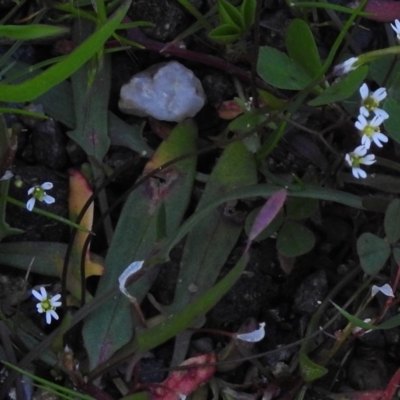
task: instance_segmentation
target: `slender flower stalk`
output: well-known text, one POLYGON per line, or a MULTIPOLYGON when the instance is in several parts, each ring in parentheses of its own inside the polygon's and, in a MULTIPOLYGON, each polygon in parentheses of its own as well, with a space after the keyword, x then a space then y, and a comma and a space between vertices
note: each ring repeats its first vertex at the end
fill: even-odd
POLYGON ((360 88, 360 93, 362 100, 360 110, 360 115, 363 115, 365 117, 369 117, 370 113, 374 112, 375 116, 381 117, 384 120, 389 118, 388 113, 379 107, 381 101, 387 97, 387 93, 386 88, 383 87, 379 88, 373 92, 370 91, 367 84, 365 82, 360 88))
POLYGON ((357 121, 356 120, 355 126, 359 131, 362 136, 361 140, 361 144, 368 150, 373 142, 379 147, 383 147, 383 143, 389 142, 387 136, 382 133, 379 128, 383 121, 383 118, 379 116, 375 116, 370 122, 364 116, 360 114, 357 121))
POLYGON ((53 318, 58 321, 59 317, 55 310, 55 309, 63 304, 59 300, 62 296, 59 294, 52 296, 49 295, 44 287, 41 287, 39 292, 35 290, 32 290, 32 295, 40 302, 36 306, 39 313, 46 313, 46 323, 49 324, 51 323, 51 319, 53 318))
POLYGON ((370 165, 376 162, 375 155, 371 154, 367 155, 367 149, 363 146, 359 146, 352 152, 345 155, 345 159, 347 163, 352 169, 352 173, 355 178, 366 178, 367 174, 360 166, 362 164, 366 165, 370 165))
POLYGON ((49 190, 53 188, 53 184, 50 182, 46 182, 41 185, 37 185, 33 187, 28 190, 28 195, 32 195, 32 196, 28 201, 26 204, 26 208, 30 211, 32 211, 36 201, 37 200, 41 202, 45 202, 47 204, 51 204, 55 202, 55 198, 49 195, 47 195, 46 190, 49 190))

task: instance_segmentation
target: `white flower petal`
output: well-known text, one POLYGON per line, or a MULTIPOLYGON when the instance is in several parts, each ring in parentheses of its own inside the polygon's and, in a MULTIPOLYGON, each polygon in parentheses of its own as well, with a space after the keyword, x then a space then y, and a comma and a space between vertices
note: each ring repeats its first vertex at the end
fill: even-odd
POLYGON ((334 69, 333 73, 337 75, 340 75, 345 74, 357 68, 358 67, 354 65, 358 60, 358 58, 356 57, 352 57, 344 62, 339 64, 334 67, 334 69))
POLYGON ((369 116, 369 112, 365 106, 361 106, 359 110, 360 115, 367 117, 369 116))
POLYGON ((42 298, 41 300, 46 300, 48 296, 47 293, 46 289, 42 286, 40 287, 40 291, 42 298))
POLYGON ((38 313, 43 313, 44 311, 43 307, 41 303, 39 303, 36 305, 38 313))
POLYGON ((380 286, 373 285, 371 289, 371 295, 372 297, 376 295, 379 291, 380 292, 389 297, 395 297, 392 289, 390 285, 389 284, 385 284, 385 285, 378 287, 380 286))
POLYGON ((59 317, 55 310, 49 310, 48 312, 51 316, 53 318, 56 320, 60 319, 59 318, 59 317))
POLYGON ((46 204, 53 204, 55 202, 55 198, 46 194, 45 195, 44 197, 43 200, 46 204))
POLYGON ((367 99, 368 95, 369 97, 369 92, 370 92, 367 84, 365 82, 360 88, 359 90, 361 97, 363 100, 367 99))
POLYGON ((46 182, 41 185, 40 186, 41 188, 45 190, 49 190, 53 188, 53 184, 50 182, 46 182))
POLYGON ((51 316, 50 312, 46 312, 46 322, 47 324, 51 324, 51 316))
POLYGON ((345 160, 351 168, 352 165, 352 160, 350 156, 350 154, 346 154, 345 156, 345 160))
POLYGON ((378 102, 382 101, 383 100, 387 97, 387 93, 386 88, 382 87, 374 91, 372 95, 373 99, 374 99, 378 102))
POLYGON ((352 168, 352 172, 354 177, 358 179, 361 178, 366 178, 367 175, 365 171, 358 167, 354 168, 352 168))
POLYGON ((371 144, 371 140, 367 135, 363 135, 361 139, 361 142, 364 148, 367 150, 370 148, 371 144))
POLYGON ((41 293, 37 292, 39 291, 33 290, 31 292, 34 297, 40 301, 43 300, 41 293))
POLYGON ((263 322, 259 324, 259 328, 255 331, 243 334, 237 334, 236 337, 238 339, 249 342, 257 342, 263 339, 265 335, 265 322, 263 322))
POLYGON ((383 118, 377 115, 375 115, 371 122, 369 124, 370 126, 375 127, 379 127, 383 122, 383 118))
POLYGON ((377 146, 379 147, 383 147, 382 143, 380 142, 386 143, 388 142, 388 138, 383 134, 379 132, 376 132, 372 137, 372 139, 377 146))
POLYGON ((29 195, 30 195, 34 192, 35 188, 36 187, 33 187, 29 189, 27 193, 29 195))
POLYGON ((358 157, 362 157, 367 154, 367 149, 366 147, 362 145, 363 146, 359 146, 354 150, 354 154, 358 156, 358 157))
POLYGON ((14 175, 11 171, 7 170, 4 174, 0 179, 0 181, 7 180, 11 179, 14 175))
POLYGON ((363 158, 361 162, 363 163, 361 164, 367 165, 371 165, 375 163, 376 162, 375 155, 371 154, 367 155, 363 158))
POLYGON ((376 115, 380 117, 384 120, 385 120, 389 118, 389 114, 387 112, 382 109, 376 108, 374 111, 375 115, 376 115))
POLYGON ((126 283, 129 277, 130 277, 139 271, 142 267, 144 263, 144 259, 143 261, 135 261, 130 264, 123 272, 120 276, 119 279, 119 288, 122 293, 129 298, 133 297, 130 295, 126 289, 126 283))
POLYGON ((36 199, 34 197, 30 199, 29 199, 26 205, 27 210, 32 211, 32 210, 34 207, 36 199))

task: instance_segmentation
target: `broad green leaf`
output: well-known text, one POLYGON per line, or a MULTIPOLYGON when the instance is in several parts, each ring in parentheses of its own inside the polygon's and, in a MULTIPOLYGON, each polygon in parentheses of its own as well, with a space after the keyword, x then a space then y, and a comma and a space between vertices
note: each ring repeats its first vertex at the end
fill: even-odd
POLYGON ((293 221, 286 221, 279 232, 277 240, 277 249, 279 253, 287 257, 296 257, 306 253, 310 251, 314 247, 315 243, 315 237, 312 231, 303 225, 293 221))
MULTIPOLYGON (((84 150, 87 155, 95 157, 96 160, 101 163, 110 146, 110 140, 108 134, 108 105, 111 80, 111 56, 102 54, 88 62, 72 75, 71 81, 76 123, 74 130, 68 132, 68 136, 76 142, 84 150)), ((92 33, 94 26, 92 22, 85 20, 76 20, 73 27, 73 39, 75 43, 83 43, 92 33)))
POLYGON ((386 262, 390 255, 391 250, 390 246, 387 242, 371 233, 363 233, 357 241, 357 251, 360 258, 360 262, 364 272, 369 275, 376 275, 384 266, 386 262))
POLYGON ((59 27, 55 26, 38 24, 33 24, 31 25, 0 25, 0 37, 7 38, 15 40, 31 40, 35 39, 51 37, 55 36, 62 35, 68 32, 68 28, 59 27))
POLYGON ((235 25, 229 25, 225 24, 219 26, 211 31, 208 35, 211 40, 217 41, 224 44, 231 43, 237 40, 240 36, 241 32, 239 28, 235 25))
POLYGON ((389 242, 392 244, 396 243, 400 238, 400 199, 396 199, 391 202, 386 211, 385 215, 384 224, 385 232, 389 242))
POLYGON ((314 99, 308 102, 308 105, 315 106, 319 106, 332 103, 341 101, 346 99, 353 95, 360 87, 367 76, 368 70, 368 66, 362 66, 353 71, 352 71, 341 80, 339 82, 335 83, 327 89, 320 95, 314 99))
POLYGON ((243 0, 243 1, 239 8, 244 20, 244 25, 246 30, 250 29, 251 27, 254 23, 255 15, 257 4, 257 0, 243 0))
POLYGON ((312 77, 317 77, 322 68, 317 47, 311 30, 305 21, 296 18, 292 20, 287 29, 285 39, 288 54, 297 64, 303 68, 306 73, 312 77))
MULTIPOLYGON (((173 235, 180 225, 190 198, 195 174, 196 158, 192 156, 177 163, 164 170, 158 172, 157 176, 149 179, 132 192, 125 203, 116 228, 111 245, 108 251, 105 264, 105 274, 101 277, 95 297, 100 297, 115 286, 121 273, 133 262, 150 258, 156 250, 160 223, 160 213, 165 213, 167 236, 173 235)), ((118 294, 104 304, 86 320, 83 331, 84 342, 89 356, 90 367, 94 368, 100 363, 108 359, 117 350, 131 340, 134 332, 133 319, 128 300, 124 295, 118 294)), ((192 120, 188 119, 177 125, 167 139, 161 144, 152 158, 147 164, 143 173, 145 175, 166 163, 186 153, 195 151, 197 130, 192 120)), ((129 287, 129 292, 140 302, 146 295, 156 276, 157 268, 152 268, 136 282, 129 287)))
POLYGON ((399 128, 400 124, 400 112, 399 114, 400 106, 400 99, 396 100, 390 97, 384 101, 383 109, 389 114, 389 118, 384 121, 384 126, 387 132, 393 140, 394 139, 397 143, 400 143, 400 132, 399 128))
MULTIPOLYGON (((117 353, 106 365, 114 364, 119 365, 121 361, 129 358, 135 353, 144 353, 156 347, 172 338, 184 330, 192 326, 198 318, 205 315, 232 287, 242 274, 248 262, 249 258, 248 253, 244 253, 238 262, 223 279, 205 293, 190 304, 177 314, 164 320, 163 322, 156 326, 138 333, 133 342, 131 342, 117 353)), ((95 369, 94 373, 98 372, 95 369)))
POLYGON ((324 366, 319 365, 310 359, 306 353, 300 350, 299 358, 300 370, 301 376, 305 382, 311 382, 320 378, 325 375, 328 371, 324 366))
POLYGON ((0 84, 0 101, 11 102, 18 102, 31 101, 43 94, 56 85, 68 78, 97 53, 104 43, 112 34, 125 16, 132 0, 125 0, 109 20, 103 25, 87 40, 78 47, 64 59, 46 70, 39 75, 22 83, 14 85, 0 84))
POLYGON ((218 12, 220 19, 221 25, 235 25, 241 29, 241 30, 245 30, 245 26, 243 16, 238 9, 226 0, 218 0, 218 12))
POLYGON ((285 54, 274 48, 267 46, 260 47, 259 56, 257 64, 257 71, 258 73, 264 81, 273 86, 280 89, 297 90, 303 90, 311 81, 310 76, 305 72, 303 68, 285 54))
POLYGON ((286 203, 286 209, 287 217, 291 219, 298 220, 303 220, 308 218, 315 214, 318 208, 318 201, 319 200, 315 199, 293 198, 289 198, 286 203))
MULTIPOLYGON (((174 301, 167 309, 169 315, 173 314, 182 309, 194 299, 201 295, 213 285, 240 235, 244 225, 244 216, 229 203, 212 211, 206 216, 202 220, 188 236, 186 240, 180 265, 180 271, 177 282, 174 301), (187 289, 191 285, 195 285, 196 291, 192 292, 187 289)), ((222 154, 211 174, 197 208, 200 209, 219 195, 237 187, 245 187, 256 183, 257 175, 254 157, 246 148, 242 142, 236 142, 229 145, 222 154)))
MULTIPOLYGON (((285 217, 283 211, 280 211, 267 227, 253 240, 256 242, 261 241, 270 237, 281 227, 285 220, 285 217)), ((248 216, 246 220, 245 227, 245 231, 248 236, 252 226, 255 220, 261 209, 260 207, 253 210, 248 216)))

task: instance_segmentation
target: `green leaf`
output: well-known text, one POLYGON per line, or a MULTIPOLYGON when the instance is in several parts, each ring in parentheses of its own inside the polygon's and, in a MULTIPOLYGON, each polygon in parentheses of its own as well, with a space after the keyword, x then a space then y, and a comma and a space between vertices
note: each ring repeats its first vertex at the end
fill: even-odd
MULTIPOLYGON (((245 253, 230 272, 213 287, 177 314, 169 318, 165 318, 163 322, 149 329, 139 332, 132 343, 131 342, 117 353, 107 364, 120 364, 121 361, 130 357, 134 353, 144 353, 150 350, 172 338, 184 330, 192 326, 198 318, 203 316, 228 292, 244 271, 249 259, 248 253, 245 253)), ((92 374, 97 374, 95 369, 92 374)), ((98 371, 104 367, 101 365, 98 371)))
POLYGON ((125 0, 110 19, 103 25, 87 40, 61 61, 46 70, 37 76, 20 84, 13 85, 3 84, 0 83, 0 101, 13 102, 17 102, 32 101, 56 85, 68 78, 75 72, 93 56, 94 56, 112 34, 125 16, 132 0, 125 0))
MULTIPOLYGON (((134 261, 144 260, 152 256, 156 250, 160 222, 165 212, 167 235, 172 236, 180 225, 190 198, 195 175, 196 157, 192 156, 178 162, 166 169, 158 172, 157 177, 153 177, 146 181, 130 194, 122 210, 105 263, 106 273, 101 277, 96 294, 96 298, 101 297, 103 293, 115 287, 119 277, 126 267, 134 261)), ((90 362, 91 369, 95 367, 101 362, 108 359, 113 353, 127 343, 131 339, 134 332, 133 319, 128 300, 125 296, 118 294, 102 305, 96 313, 92 313, 86 321, 83 331, 83 335, 90 362)), ((159 147, 156 152, 146 165, 144 174, 154 170, 166 163, 184 154, 195 151, 196 145, 197 128, 191 119, 187 119, 176 126, 170 135, 159 147)), ((145 297, 156 276, 157 269, 152 269, 129 287, 129 291, 136 297, 139 302, 145 297)))
POLYGON ((219 26, 211 31, 208 35, 211 40, 217 41, 224 44, 231 43, 235 41, 239 38, 241 33, 240 28, 234 25, 229 25, 225 24, 219 26))
POLYGON ((226 0, 218 0, 218 11, 221 25, 235 25, 242 30, 245 30, 245 25, 243 16, 239 10, 234 6, 226 0))
MULTIPOLYGON (((74 107, 76 124, 74 130, 68 132, 68 136, 72 139, 84 150, 87 155, 92 156, 101 163, 109 148, 110 144, 110 140, 108 132, 108 104, 111 81, 111 55, 103 55, 87 63, 72 75, 71 81, 72 85, 72 95, 74 107)), ((73 41, 76 43, 83 43, 91 34, 95 26, 92 22, 85 20, 75 20, 72 32, 73 41)))
POLYGON ((7 38, 14 40, 31 40, 35 39, 51 37, 68 33, 68 28, 53 26, 49 25, 35 24, 30 25, 0 25, 0 37, 7 38))
POLYGON ((397 242, 400 238, 400 200, 395 198, 389 205, 387 209, 385 214, 384 225, 386 235, 388 239, 389 243, 393 244, 397 242))
POLYGON ((296 257, 306 253, 310 251, 314 247, 315 243, 315 237, 312 231, 303 225, 293 221, 286 221, 283 225, 278 235, 277 242, 277 249, 279 253, 287 257, 296 257))
POLYGON ((361 66, 344 77, 344 78, 327 89, 320 95, 314 99, 308 102, 308 105, 313 106, 318 106, 332 103, 344 100, 351 96, 359 89, 366 77, 368 72, 368 66, 361 66))
POLYGON ((240 5, 239 9, 244 20, 244 25, 246 30, 250 29, 253 24, 254 24, 255 14, 257 6, 257 0, 243 0, 242 4, 240 5))
POLYGON ((393 139, 400 144, 400 132, 399 128, 400 124, 400 112, 399 114, 400 106, 400 100, 396 100, 389 97, 384 101, 383 109, 388 113, 390 117, 384 121, 384 124, 386 131, 390 136, 393 139))
POLYGON ((318 76, 322 68, 317 47, 311 30, 306 22, 300 19, 293 19, 287 28, 285 40, 288 54, 297 64, 303 68, 306 73, 312 77, 318 76))
POLYGON ((394 317, 384 322, 379 325, 374 325, 367 323, 355 316, 354 316, 339 306, 332 302, 334 306, 348 321, 354 325, 362 328, 366 330, 375 330, 384 329, 382 330, 392 329, 400 326, 400 314, 398 314, 394 317))
POLYGON ((229 125, 228 127, 230 131, 234 131, 247 132, 253 129, 262 123, 266 121, 268 115, 257 110, 251 110, 253 111, 248 111, 234 119, 229 125))
POLYGON ((310 76, 305 72, 303 68, 285 54, 274 48, 268 46, 260 47, 259 56, 257 64, 257 71, 258 73, 264 81, 273 86, 280 89, 295 90, 303 90, 311 81, 310 76))
POLYGON ((325 375, 328 371, 326 368, 312 361, 304 351, 300 351, 299 357, 300 371, 301 375, 305 382, 311 382, 320 378, 325 375))
POLYGON ((289 198, 286 203, 286 209, 287 217, 291 219, 298 220, 303 220, 308 218, 315 214, 318 208, 318 200, 316 199, 292 198, 289 198))
POLYGON ((363 269, 366 274, 371 275, 376 275, 381 269, 385 264, 390 254, 391 249, 389 244, 385 241, 376 236, 371 233, 363 233, 357 241, 357 251, 360 258, 360 262, 363 269))
MULTIPOLYGON (((168 316, 182 309, 194 299, 201 295, 212 286, 218 277, 221 269, 225 264, 229 255, 237 242, 244 226, 244 219, 239 211, 229 204, 211 211, 196 227, 187 237, 180 265, 180 271, 177 282, 173 305, 167 307, 168 316), (196 289, 195 294, 187 289, 191 285, 195 285, 196 289), (203 238, 199 242, 199 237, 203 238)), ((257 172, 254 157, 246 148, 242 142, 236 142, 229 145, 223 152, 211 174, 197 208, 200 209, 219 195, 227 192, 233 188, 248 186, 257 182, 257 172)))

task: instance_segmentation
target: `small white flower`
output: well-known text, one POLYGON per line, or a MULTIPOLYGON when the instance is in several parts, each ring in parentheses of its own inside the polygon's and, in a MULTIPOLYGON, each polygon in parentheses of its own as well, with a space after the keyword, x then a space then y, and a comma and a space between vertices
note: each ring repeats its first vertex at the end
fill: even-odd
POLYGON ((32 196, 28 201, 26 205, 26 208, 31 212, 35 204, 36 200, 43 201, 47 204, 51 204, 55 202, 55 198, 46 194, 46 190, 49 190, 53 188, 53 184, 50 182, 46 182, 41 185, 37 185, 33 187, 28 190, 28 195, 32 195, 32 196))
POLYGON ((362 133, 361 143, 367 150, 370 148, 372 141, 379 147, 382 147, 383 145, 381 142, 385 143, 388 142, 387 136, 380 132, 379 126, 381 125, 384 119, 382 117, 376 116, 369 122, 364 116, 360 114, 357 121, 355 122, 355 126, 359 131, 361 135, 362 133))
POLYGON ((265 322, 263 322, 259 324, 259 328, 258 329, 248 333, 241 334, 237 334, 236 337, 238 339, 249 342, 256 342, 260 341, 264 338, 265 334, 265 322))
POLYGON ((393 29, 396 34, 397 40, 400 41, 400 22, 397 18, 394 22, 394 24, 391 24, 392 29, 393 29))
POLYGON ((367 149, 363 146, 359 146, 352 152, 345 155, 345 159, 347 163, 352 169, 352 173, 355 178, 366 178, 367 174, 364 170, 360 168, 360 164, 370 165, 376 162, 375 157, 373 154, 366 155, 367 149))
POLYGON ((355 65, 358 61, 358 57, 352 57, 344 62, 335 66, 334 69, 333 73, 336 75, 342 75, 346 74, 351 71, 356 69, 359 65, 355 65))
POLYGON ((390 285, 388 284, 384 284, 386 285, 380 286, 373 285, 371 289, 371 297, 373 297, 379 292, 380 292, 389 297, 395 297, 392 289, 390 285))
POLYGON ((387 93, 386 88, 383 87, 379 88, 373 92, 370 91, 367 84, 365 82, 360 88, 360 93, 362 100, 360 110, 360 114, 365 117, 369 117, 370 112, 374 112, 375 115, 382 118, 384 120, 390 117, 387 112, 379 108, 379 103, 387 97, 387 93))
POLYGON ((55 309, 63 304, 59 301, 57 301, 61 298, 60 294, 50 297, 47 293, 46 289, 43 287, 40 288, 40 294, 37 290, 32 290, 32 295, 40 302, 36 306, 39 313, 46 313, 46 323, 49 324, 51 323, 51 318, 57 319, 58 321, 59 317, 55 310, 55 309))

